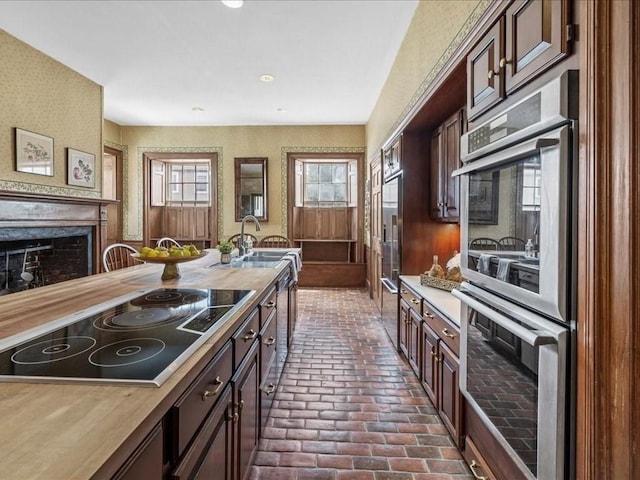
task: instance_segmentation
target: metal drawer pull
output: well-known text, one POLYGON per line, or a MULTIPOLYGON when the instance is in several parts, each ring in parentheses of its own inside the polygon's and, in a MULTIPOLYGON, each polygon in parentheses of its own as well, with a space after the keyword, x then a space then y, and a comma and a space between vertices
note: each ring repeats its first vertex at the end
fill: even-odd
POLYGON ((268 339, 264 341, 264 345, 269 346, 271 346, 276 343, 274 342, 276 341, 274 337, 269 337, 268 339))
POLYGON ((230 414, 232 413, 228 412, 226 418, 227 421, 231 421, 234 423, 236 423, 237 422, 239 417, 238 413, 230 414))
POLYGON ((267 308, 272 308, 276 306, 275 302, 271 301, 264 305, 267 308))
POLYGON ((457 336, 449 332, 447 328, 443 328, 442 330, 442 334, 447 337, 453 339, 457 336))
POLYGON ((250 329, 248 333, 243 337, 244 342, 255 339, 257 336, 257 332, 252 329, 250 329))
POLYGON ((413 298, 409 301, 411 301, 411 303, 416 304, 416 305, 420 303, 417 299, 413 298))
POLYGON ((272 383, 270 383, 270 384, 263 389, 263 390, 266 395, 270 395, 274 393, 276 389, 276 386, 272 383))
POLYGON ((213 383, 216 387, 215 390, 209 391, 211 390, 205 390, 205 391, 202 395, 202 400, 205 401, 210 397, 217 395, 217 394, 224 384, 224 382, 219 378, 221 377, 217 376, 213 383))
POLYGON ((477 480, 488 480, 487 477, 478 475, 474 469, 481 466, 477 464, 475 460, 472 460, 471 465, 470 463, 470 468, 474 476, 477 480))
POLYGON ((434 315, 428 312, 425 312, 424 314, 427 318, 432 319, 434 318, 434 315))
POLYGON ((241 412, 243 410, 244 406, 244 400, 241 400, 239 403, 238 408, 239 412, 241 412))

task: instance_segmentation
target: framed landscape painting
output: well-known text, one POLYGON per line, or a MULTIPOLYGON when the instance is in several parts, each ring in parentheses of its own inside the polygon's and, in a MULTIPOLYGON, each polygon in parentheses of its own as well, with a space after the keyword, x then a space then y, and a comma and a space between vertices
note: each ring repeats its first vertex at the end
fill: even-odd
POLYGON ((67 183, 71 185, 93 188, 95 187, 95 155, 70 148, 67 148, 67 172, 68 176, 67 183))
POLYGON ((42 175, 54 176, 54 143, 53 138, 44 135, 18 128, 15 128, 15 145, 16 167, 17 171, 42 175))

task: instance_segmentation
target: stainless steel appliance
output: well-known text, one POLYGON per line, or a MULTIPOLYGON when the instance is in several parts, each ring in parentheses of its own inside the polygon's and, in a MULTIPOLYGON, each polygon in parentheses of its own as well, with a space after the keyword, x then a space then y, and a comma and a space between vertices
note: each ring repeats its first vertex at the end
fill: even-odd
POLYGON ((568 72, 461 137, 462 167, 453 173, 461 176, 461 268, 463 277, 478 285, 562 322, 568 322, 568 288, 571 270, 571 208, 574 126, 575 111, 570 100, 569 90, 575 86, 573 72, 568 72))
POLYGON ((159 386, 198 348, 220 328, 256 291, 249 290, 162 289, 149 288, 133 292, 0 341, 0 381, 15 382, 66 383, 70 382, 159 386))
POLYGON ((467 282, 452 293, 462 301, 461 324, 461 366, 460 387, 472 411, 498 442, 524 478, 544 480, 572 479, 572 451, 574 442, 572 409, 574 390, 572 351, 575 307, 571 288, 576 252, 572 246, 575 217, 572 213, 574 185, 575 96, 577 84, 576 72, 567 72, 462 136, 461 146, 463 166, 453 174, 461 176, 461 268, 467 282))
POLYGON ((384 181, 382 188, 382 251, 383 255, 382 264, 381 290, 382 294, 381 303, 381 317, 383 325, 396 348, 398 348, 398 291, 400 268, 401 242, 401 193, 402 171, 395 173, 384 181))

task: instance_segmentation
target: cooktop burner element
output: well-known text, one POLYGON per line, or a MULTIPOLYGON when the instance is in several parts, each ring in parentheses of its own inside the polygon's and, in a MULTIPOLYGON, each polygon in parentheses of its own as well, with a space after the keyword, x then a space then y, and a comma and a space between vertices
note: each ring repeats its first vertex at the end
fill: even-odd
POLYGON ((187 358, 222 326, 255 292, 250 290, 160 289, 148 289, 137 291, 0 341, 0 381, 59 382, 74 382, 158 386, 176 370, 187 358))

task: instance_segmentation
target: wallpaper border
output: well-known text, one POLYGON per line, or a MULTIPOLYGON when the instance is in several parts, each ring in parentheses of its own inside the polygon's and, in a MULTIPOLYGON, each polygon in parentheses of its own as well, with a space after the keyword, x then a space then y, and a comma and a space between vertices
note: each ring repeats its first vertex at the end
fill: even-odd
POLYGON ((405 120, 411 111, 419 101, 424 93, 431 85, 440 72, 484 14, 489 7, 495 0, 480 0, 479 2, 453 39, 427 74, 399 116, 389 129, 378 146, 374 151, 379 151, 388 140, 405 120))
POLYGON ((366 147, 301 147, 283 146, 281 149, 281 234, 287 237, 288 229, 288 168, 287 155, 290 153, 363 153, 366 167, 366 147))

